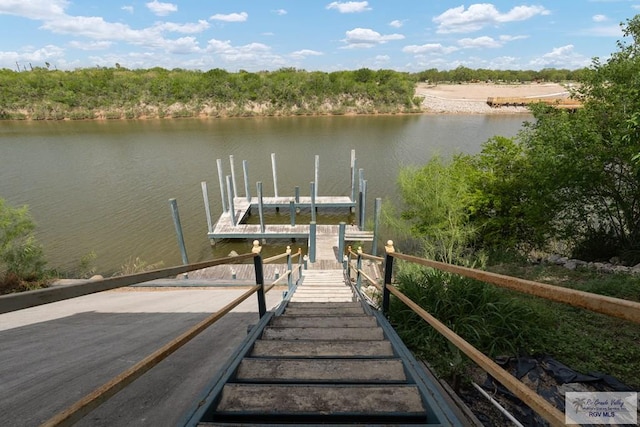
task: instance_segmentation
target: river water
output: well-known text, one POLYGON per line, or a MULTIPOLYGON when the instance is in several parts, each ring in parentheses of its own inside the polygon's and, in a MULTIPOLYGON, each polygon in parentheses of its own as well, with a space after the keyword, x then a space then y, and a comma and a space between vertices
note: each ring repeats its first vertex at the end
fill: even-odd
MULTIPOLYGON (((212 250, 206 235, 207 225, 200 183, 206 180, 214 222, 222 211, 215 159, 222 159, 225 175, 230 174, 229 156, 234 155, 237 186, 240 194, 244 194, 242 161, 247 160, 251 190, 255 195, 256 182, 262 180, 266 197, 274 194, 270 153, 276 153, 278 195, 294 195, 294 186, 300 186, 302 196, 309 195, 310 182, 314 180, 314 157, 319 154, 318 195, 350 195, 350 152, 355 149, 358 168, 364 168, 370 205, 375 197, 396 201, 396 175, 402 166, 425 164, 435 153, 446 157, 456 152, 477 153, 482 143, 493 135, 514 136, 529 115, 404 115, 399 116, 352 116, 185 120, 29 122, 0 122, 0 196, 13 206, 27 205, 37 225, 36 238, 43 244, 50 267, 73 271, 85 254, 95 252, 97 272, 107 275, 117 272, 130 257, 138 257, 149 263, 162 261, 167 267, 181 262, 168 199, 177 198, 189 259, 193 262, 212 258, 212 250)), ((231 250, 247 252, 250 242, 223 242, 215 247, 214 256, 225 255, 231 250)), ((337 220, 330 216, 318 218, 318 223, 337 220)), ((306 221, 304 214, 297 222, 306 221)))

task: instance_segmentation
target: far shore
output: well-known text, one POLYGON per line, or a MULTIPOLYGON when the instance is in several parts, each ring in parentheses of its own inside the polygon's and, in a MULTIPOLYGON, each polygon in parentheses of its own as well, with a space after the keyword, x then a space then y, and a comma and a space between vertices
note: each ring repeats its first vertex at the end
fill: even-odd
POLYGON ((568 98, 570 86, 552 83, 497 84, 489 83, 438 84, 420 83, 416 86, 415 96, 423 99, 420 108, 410 111, 378 111, 371 108, 356 107, 344 108, 334 110, 331 106, 324 106, 323 111, 280 111, 257 105, 241 109, 231 106, 220 109, 206 108, 197 113, 190 112, 188 107, 183 105, 173 105, 165 108, 154 106, 143 107, 147 113, 133 114, 128 110, 98 110, 84 117, 81 112, 68 112, 71 117, 34 117, 24 110, 13 113, 17 117, 9 120, 54 121, 96 120, 100 121, 119 120, 138 120, 161 119, 192 118, 206 119, 211 118, 321 116, 360 116, 383 115, 432 114, 479 114, 484 115, 527 114, 531 111, 525 106, 492 107, 487 104, 487 98, 492 97, 539 98, 550 97, 568 98))

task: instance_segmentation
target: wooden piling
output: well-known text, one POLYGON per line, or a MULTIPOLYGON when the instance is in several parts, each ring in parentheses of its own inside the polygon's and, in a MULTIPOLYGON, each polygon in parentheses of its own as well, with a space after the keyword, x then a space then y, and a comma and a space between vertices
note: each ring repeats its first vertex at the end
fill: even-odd
POLYGON ((377 243, 379 235, 379 227, 381 215, 382 203, 382 198, 376 198, 374 205, 374 228, 373 232, 372 251, 371 253, 375 256, 377 256, 377 243))
POLYGON ((276 160, 275 153, 271 153, 272 172, 273 176, 274 193, 274 197, 279 197, 278 192, 277 178, 276 165, 276 160))
POLYGON ((226 177, 227 185, 227 190, 229 202, 229 213, 231 216, 231 222, 234 227, 237 225, 236 217, 235 213, 234 200, 235 195, 233 189, 233 188, 231 180, 231 176, 227 175, 226 177))
MULTIPOLYGON (((177 202, 175 198, 169 200, 171 208, 173 220, 177 236, 178 244, 180 249, 183 265, 189 265, 187 254, 183 233, 181 225, 177 202)), ((185 279, 189 277, 186 272, 183 276, 185 279)))
POLYGON ((202 191, 205 208, 206 218, 207 220, 208 232, 211 233, 213 232, 213 225, 208 195, 207 182, 202 180, 201 185, 202 191))
POLYGON ((234 196, 238 194, 236 183, 235 170, 234 156, 230 155, 229 157, 231 173, 231 177, 232 185, 234 196))
POLYGON ((257 182, 257 194, 258 202, 259 214, 260 226, 261 234, 265 232, 264 214, 263 197, 263 185, 261 181, 257 182))
POLYGON ((246 160, 242 160, 243 170, 244 179, 245 193, 245 197, 246 195, 247 202, 251 202, 250 188, 249 185, 248 168, 248 164, 246 160))

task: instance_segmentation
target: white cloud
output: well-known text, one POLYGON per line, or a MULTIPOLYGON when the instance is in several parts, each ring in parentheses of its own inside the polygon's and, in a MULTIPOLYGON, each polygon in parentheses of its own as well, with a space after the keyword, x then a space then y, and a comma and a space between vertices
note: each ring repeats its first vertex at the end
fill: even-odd
POLYGON ((121 9, 132 14, 134 13, 134 7, 129 5, 127 6, 122 6, 121 9))
POLYGON ((190 34, 199 33, 204 31, 210 27, 209 23, 204 20, 200 20, 196 23, 192 23, 180 24, 169 22, 164 22, 158 23, 152 28, 162 31, 175 32, 179 33, 190 34))
POLYGON ((55 59, 61 59, 64 54, 64 49, 53 45, 49 45, 36 50, 19 52, 13 51, 0 51, 0 63, 9 63, 14 64, 17 62, 24 66, 26 62, 30 62, 34 66, 44 66, 45 61, 49 62, 55 59))
POLYGON ((165 16, 178 10, 178 6, 174 4, 170 3, 166 3, 157 1, 158 0, 153 0, 152 2, 148 2, 144 5, 153 13, 158 16, 165 16))
POLYGON ((404 21, 396 20, 394 20, 389 23, 389 26, 396 28, 400 28, 404 25, 404 21))
POLYGON ((303 59, 309 56, 319 56, 323 55, 323 53, 318 51, 307 49, 304 49, 293 52, 292 52, 290 56, 295 58, 298 59, 303 59))
POLYGON ((531 61, 530 64, 535 67, 540 68, 544 68, 548 67, 555 68, 564 68, 573 69, 588 66, 591 62, 591 60, 583 55, 574 52, 574 46, 570 44, 560 47, 554 48, 549 52, 531 61))
POLYGON ((356 28, 346 32, 346 39, 342 40, 348 45, 344 48, 370 48, 380 44, 383 44, 389 41, 405 39, 404 35, 400 34, 395 34, 383 35, 373 30, 364 28, 356 28))
MULTIPOLYGON (((208 41, 206 51, 212 56, 212 60, 216 63, 219 60, 230 66, 237 67, 239 66, 244 69, 264 69, 264 67, 281 67, 289 64, 285 59, 278 55, 271 52, 271 47, 260 43, 252 43, 241 46, 233 46, 229 40, 223 41, 212 39, 208 41)), ((213 65, 209 59, 208 62, 199 63, 200 67, 213 65)))
POLYGON ((108 41, 80 42, 82 41, 70 41, 69 46, 77 49, 91 51, 102 50, 106 50, 114 44, 112 42, 108 41))
POLYGON ((498 48, 503 46, 503 43, 492 38, 487 36, 483 36, 475 38, 465 38, 458 40, 457 44, 463 48, 498 48))
POLYGON ((430 54, 448 54, 459 50, 459 48, 452 46, 446 47, 439 43, 430 43, 432 44, 416 45, 411 45, 405 46, 402 50, 403 52, 417 55, 430 54))
POLYGON ((276 9, 278 10, 274 10, 273 12, 278 15, 283 16, 281 15, 286 15, 288 12, 286 10, 282 9, 276 9))
POLYGON ((512 8, 508 13, 500 13, 493 4, 484 3, 471 5, 465 10, 465 6, 461 6, 449 9, 440 15, 432 19, 438 26, 437 33, 463 33, 477 31, 487 26, 494 26, 503 23, 526 20, 538 15, 548 15, 550 12, 542 6, 519 6, 512 8))
POLYGON ((65 14, 64 10, 66 9, 70 2, 66 0, 31 0, 27 1, 21 0, 4 0, 0 2, 0 14, 6 14, 23 17, 36 20, 41 19, 43 20, 50 19, 57 16, 61 16, 65 14))
POLYGON ((584 34, 589 36, 604 37, 619 37, 619 38, 623 37, 623 32, 619 25, 613 24, 612 25, 596 26, 579 32, 580 34, 584 34))
POLYGON ((604 22, 608 20, 608 19, 605 15, 599 14, 592 16, 592 20, 595 22, 604 22))
POLYGON ((354 2, 356 1, 343 2, 343 3, 335 1, 326 6, 326 9, 335 9, 342 13, 357 13, 372 10, 368 5, 368 1, 354 2))
POLYGON ((208 19, 213 20, 227 22, 245 22, 248 18, 248 14, 245 12, 238 13, 222 14, 217 14, 213 15, 208 19))

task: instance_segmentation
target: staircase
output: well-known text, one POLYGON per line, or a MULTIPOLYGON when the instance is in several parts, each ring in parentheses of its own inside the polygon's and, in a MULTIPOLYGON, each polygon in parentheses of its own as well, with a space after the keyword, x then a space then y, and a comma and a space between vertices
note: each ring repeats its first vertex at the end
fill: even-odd
POLYGON ((463 425, 438 398, 416 371, 415 362, 390 327, 383 329, 384 318, 374 315, 369 308, 357 300, 351 286, 345 285, 342 270, 307 270, 303 281, 281 313, 271 316, 260 332, 258 325, 244 347, 202 403, 202 409, 186 424, 202 426, 235 425, 313 424, 334 425, 355 424, 378 425, 463 425))

